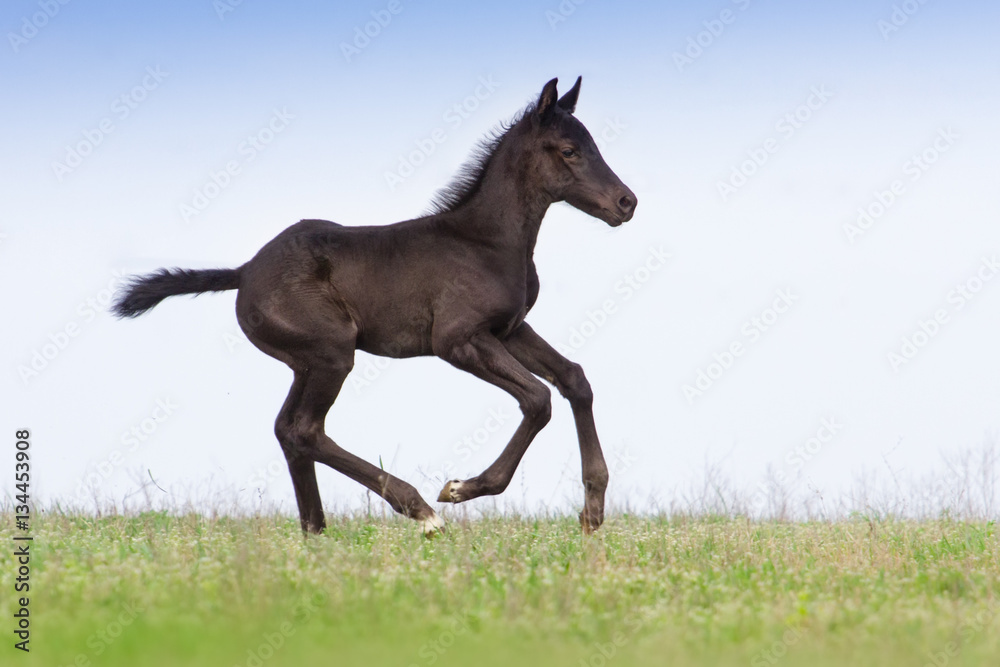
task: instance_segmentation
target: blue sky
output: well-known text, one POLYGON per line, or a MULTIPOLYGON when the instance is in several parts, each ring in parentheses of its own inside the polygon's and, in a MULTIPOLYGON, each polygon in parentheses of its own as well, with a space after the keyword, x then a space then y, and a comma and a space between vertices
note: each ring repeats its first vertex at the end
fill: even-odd
MULTIPOLYGON (((534 98, 548 78, 584 79, 577 115, 603 142, 604 157, 640 198, 636 218, 616 231, 562 204, 551 209, 535 252, 544 291, 529 321, 553 343, 569 345, 595 317, 603 323, 571 357, 585 365, 597 395, 598 427, 610 459, 621 461, 610 497, 639 507, 667 504, 708 459, 752 489, 770 465, 794 477, 799 488, 842 489, 867 468, 918 475, 998 431, 1000 280, 985 281, 971 300, 954 297, 956 288, 987 275, 1000 248, 996 115, 1000 94, 995 2, 732 2, 662 3, 560 2, 449 3, 187 2, 155 3, 7 2, 0 11, 4 190, 0 251, 7 358, 0 382, 4 428, 32 427, 38 448, 37 491, 48 501, 78 499, 79 482, 107 462, 97 493, 120 500, 140 487, 133 477, 148 470, 180 499, 226 492, 248 505, 263 497, 293 508, 285 472, 257 479, 281 457, 270 429, 291 377, 288 370, 250 347, 234 323, 232 293, 170 300, 139 321, 115 322, 101 308, 118 275, 174 266, 238 266, 285 226, 306 216, 367 225, 415 217, 456 170, 479 137, 534 98), (804 465, 788 463, 790 453, 830 419, 845 426, 804 465), (684 393, 735 342, 746 348, 702 395, 684 393), (909 362, 894 368, 890 356, 943 311, 945 320, 909 362), (792 305, 754 339, 743 326, 767 314, 782 293, 795 295, 792 305), (58 349, 35 375, 23 371, 48 344, 58 349), (858 234, 859 209, 876 212, 885 210, 858 234), (626 276, 649 278, 631 293, 620 286, 626 276), (127 432, 154 429, 133 450, 127 432), (671 258, 650 272, 651 248, 671 258), (390 186, 402 160, 414 168, 390 186), (434 135, 433 152, 411 158, 434 135), (615 312, 594 315, 609 298, 615 312), (367 24, 374 37, 354 44, 367 24)), ((436 495, 438 472, 463 478, 490 464, 515 427, 516 407, 508 396, 433 359, 392 362, 383 368, 359 354, 357 369, 327 423, 337 442, 436 495), (472 450, 465 441, 497 421, 493 410, 511 417, 472 450)), ((557 399, 555 419, 534 444, 506 497, 530 507, 569 507, 579 500, 578 457, 569 410, 557 399)), ((320 479, 330 509, 362 503, 359 486, 326 472, 320 479)))

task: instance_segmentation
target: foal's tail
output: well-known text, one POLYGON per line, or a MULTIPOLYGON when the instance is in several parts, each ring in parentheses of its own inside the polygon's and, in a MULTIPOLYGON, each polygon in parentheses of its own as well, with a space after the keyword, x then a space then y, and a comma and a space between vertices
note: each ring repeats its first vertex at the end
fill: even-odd
POLYGON ((210 291, 224 291, 240 288, 240 269, 224 269, 192 270, 173 268, 175 269, 161 269, 148 275, 133 277, 119 293, 112 307, 112 313, 121 318, 134 318, 148 311, 167 297, 184 294, 198 294, 210 291))

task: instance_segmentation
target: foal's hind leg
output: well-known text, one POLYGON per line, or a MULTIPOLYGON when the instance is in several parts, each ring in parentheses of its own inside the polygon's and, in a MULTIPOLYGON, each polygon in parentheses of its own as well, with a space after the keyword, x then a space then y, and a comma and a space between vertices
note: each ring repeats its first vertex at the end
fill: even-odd
POLYGON ((325 434, 325 419, 353 365, 357 329, 348 315, 322 298, 301 296, 299 303, 242 288, 237 298, 237 314, 241 326, 254 345, 269 355, 286 363, 296 373, 292 387, 275 423, 275 432, 285 454, 296 495, 302 527, 306 531, 320 533, 325 524, 315 472, 315 462, 320 462, 348 476, 386 499, 395 511, 421 522, 425 534, 431 534, 443 528, 443 522, 413 487, 342 449, 325 434))
POLYGON ((422 498, 414 487, 339 447, 324 431, 325 418, 353 365, 352 361, 341 363, 313 359, 307 367, 297 371, 289 399, 276 425, 276 431, 289 460, 304 527, 317 525, 307 519, 317 511, 321 514, 314 470, 307 468, 305 463, 320 462, 342 473, 383 497, 395 511, 419 521, 425 534, 431 535, 443 528, 444 523, 422 498))
POLYGON ((314 461, 300 452, 291 438, 286 436, 291 432, 294 421, 294 416, 300 405, 305 383, 303 376, 296 374, 292 387, 275 424, 275 431, 284 452, 293 484, 300 516, 302 530, 306 532, 321 533, 326 527, 316 476, 314 461))

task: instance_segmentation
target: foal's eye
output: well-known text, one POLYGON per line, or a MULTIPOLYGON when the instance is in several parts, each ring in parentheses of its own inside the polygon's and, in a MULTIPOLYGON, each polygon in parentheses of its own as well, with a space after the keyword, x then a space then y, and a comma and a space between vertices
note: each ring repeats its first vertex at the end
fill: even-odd
POLYGON ((563 149, 561 152, 564 157, 569 158, 573 157, 577 154, 576 153, 573 149, 566 148, 568 149, 563 149))

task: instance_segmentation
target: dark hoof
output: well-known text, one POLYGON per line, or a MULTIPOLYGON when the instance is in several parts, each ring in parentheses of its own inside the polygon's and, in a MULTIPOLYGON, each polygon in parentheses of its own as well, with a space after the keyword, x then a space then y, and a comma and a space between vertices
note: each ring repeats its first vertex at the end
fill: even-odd
POLYGON ((579 515, 580 523, 584 534, 592 534, 599 529, 603 522, 603 516, 590 514, 584 510, 579 515))

